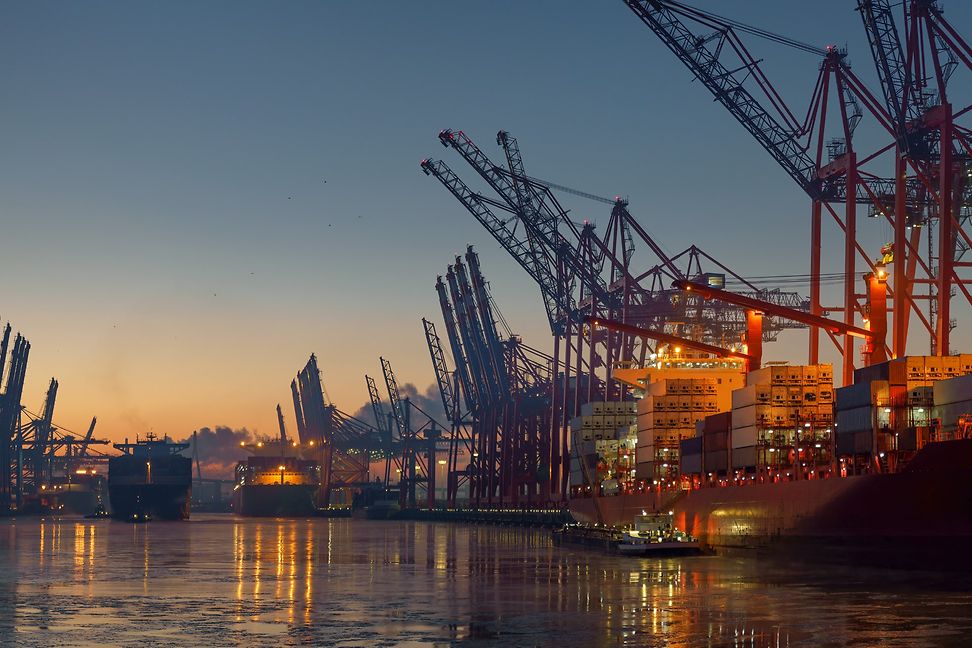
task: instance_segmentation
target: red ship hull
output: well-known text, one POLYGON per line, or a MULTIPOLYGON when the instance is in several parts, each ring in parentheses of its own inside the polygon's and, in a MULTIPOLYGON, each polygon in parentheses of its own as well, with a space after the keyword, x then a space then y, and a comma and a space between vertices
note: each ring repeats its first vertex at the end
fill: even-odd
POLYGON ((708 547, 717 551, 737 549, 779 550, 796 554, 876 564, 924 568, 972 569, 972 495, 968 492, 972 479, 972 439, 929 444, 902 473, 886 475, 876 474, 840 478, 708 488, 684 492, 665 492, 571 500, 570 510, 579 521, 626 524, 643 511, 673 510, 676 526, 699 538, 708 547))

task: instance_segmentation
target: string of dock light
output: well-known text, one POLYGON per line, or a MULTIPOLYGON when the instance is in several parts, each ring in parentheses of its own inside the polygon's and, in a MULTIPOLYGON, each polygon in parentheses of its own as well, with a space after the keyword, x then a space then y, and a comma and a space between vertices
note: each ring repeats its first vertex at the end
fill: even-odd
MULTIPOLYGON (((253 445, 256 447, 261 448, 265 445, 263 441, 259 441, 253 445)), ((299 442, 295 441, 291 443, 291 447, 298 447, 302 445, 299 442)), ((310 440, 307 445, 311 447, 315 446, 315 440, 310 440)), ((247 441, 240 441, 240 447, 247 447, 247 441)), ((326 443, 325 439, 322 443, 326 443)))

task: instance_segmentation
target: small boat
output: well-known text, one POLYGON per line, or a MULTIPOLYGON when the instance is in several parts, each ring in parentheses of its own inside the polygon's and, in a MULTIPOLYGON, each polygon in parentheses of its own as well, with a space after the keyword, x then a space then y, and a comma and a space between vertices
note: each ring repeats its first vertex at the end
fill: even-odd
POLYGON ((696 539, 672 526, 672 515, 643 513, 635 517, 633 525, 629 528, 620 528, 603 525, 570 524, 553 532, 554 544, 560 546, 567 545, 599 549, 612 553, 634 556, 687 555, 702 553, 701 545, 696 539))
POLYGON ((95 519, 110 518, 111 514, 107 510, 102 503, 99 503, 95 511, 91 513, 84 516, 87 519, 95 519))
POLYGON ((654 555, 688 555, 701 553, 701 546, 697 539, 674 527, 672 523, 672 514, 643 514, 634 517, 632 528, 624 530, 617 546, 617 550, 620 554, 641 556, 654 555))

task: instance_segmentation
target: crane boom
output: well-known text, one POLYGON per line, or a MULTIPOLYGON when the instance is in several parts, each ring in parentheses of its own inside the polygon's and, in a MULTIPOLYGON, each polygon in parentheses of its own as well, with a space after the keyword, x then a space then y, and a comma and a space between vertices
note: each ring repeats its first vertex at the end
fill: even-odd
POLYGON ((365 377, 373 412, 375 419, 377 428, 383 439, 390 438, 390 432, 386 416, 375 381, 369 375, 365 375, 365 377))
POLYGON ((698 294, 707 299, 716 299, 748 309, 759 311, 771 316, 775 316, 793 320, 827 331, 834 334, 847 335, 862 338, 874 338, 874 332, 848 324, 816 315, 807 312, 719 289, 702 284, 684 280, 676 280, 672 285, 677 289, 698 294))
POLYGON ((396 379, 389 361, 383 358, 380 358, 384 378, 389 396, 392 415, 401 438, 404 440, 409 435, 404 403, 399 390, 396 379))
POLYGON ((639 337, 650 339, 669 344, 679 345, 719 357, 734 358, 750 362, 754 360, 753 356, 743 352, 736 351, 673 335, 660 330, 628 324, 615 320, 605 318, 587 317, 586 322, 595 328, 603 328, 639 337))
POLYGON ((433 322, 423 318, 422 322, 437 384, 446 415, 450 417, 455 410, 455 397, 449 377, 450 373, 447 366, 443 349, 433 322))
POLYGON ((88 445, 90 444, 97 421, 96 415, 92 419, 81 445, 79 453, 79 458, 84 458, 87 453, 88 445))
POLYGON ((626 5, 646 24, 712 94, 785 170, 812 199, 821 198, 821 184, 817 178, 816 165, 813 159, 793 136, 798 125, 774 93, 768 96, 776 116, 749 92, 743 83, 750 77, 766 81, 757 60, 748 53, 735 36, 732 25, 671 0, 624 0, 626 5), (711 46, 708 34, 695 33, 681 20, 682 15, 709 29, 715 29, 720 35, 715 46, 711 46), (726 42, 744 63, 740 69, 729 70, 720 59, 726 42))
POLYGON ((464 132, 445 129, 439 133, 440 142, 445 146, 455 149, 466 161, 516 213, 526 229, 535 254, 539 254, 538 246, 543 248, 543 255, 549 267, 556 267, 558 262, 563 263, 571 274, 579 279, 591 294, 604 304, 614 301, 604 281, 577 252, 573 247, 557 230, 558 219, 562 214, 530 202, 526 211, 520 205, 513 184, 508 176, 499 171, 500 167, 494 164, 464 132))
POLYGON ((424 173, 437 179, 476 218, 531 277, 539 286, 551 329, 556 332, 563 327, 559 322, 561 313, 571 313, 574 309, 569 297, 561 292, 555 275, 550 269, 549 265, 541 262, 528 243, 520 239, 509 225, 493 213, 478 194, 472 191, 444 162, 425 159, 420 163, 424 173))

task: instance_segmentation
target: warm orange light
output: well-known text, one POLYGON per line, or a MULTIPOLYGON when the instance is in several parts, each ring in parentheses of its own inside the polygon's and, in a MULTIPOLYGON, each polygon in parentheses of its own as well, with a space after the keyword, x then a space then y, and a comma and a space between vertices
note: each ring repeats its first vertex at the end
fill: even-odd
POLYGON ((314 446, 315 444, 316 443, 313 440, 309 441, 309 443, 310 446, 314 446))
POLYGON ((88 474, 88 471, 85 469, 77 469, 75 474, 84 475, 88 474))
POLYGON ((280 471, 284 471, 285 470, 285 466, 283 465, 278 466, 278 467, 280 471))
POLYGON ((241 447, 245 447, 245 442, 243 441, 241 441, 240 444, 241 447))
POLYGON ((262 441, 257 443, 257 447, 263 447, 263 443, 262 441))

